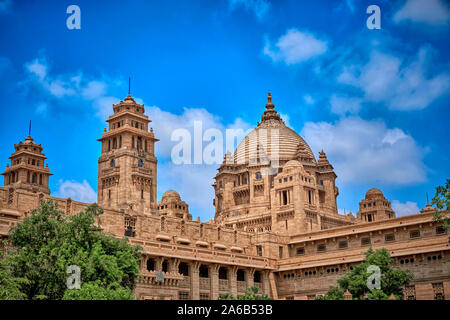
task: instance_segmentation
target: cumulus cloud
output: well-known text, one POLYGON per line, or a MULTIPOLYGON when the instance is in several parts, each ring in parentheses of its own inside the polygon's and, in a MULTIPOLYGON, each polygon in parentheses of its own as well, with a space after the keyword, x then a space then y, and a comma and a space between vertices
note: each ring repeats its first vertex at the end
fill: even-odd
POLYGON ((323 149, 326 153, 330 162, 334 167, 340 182, 357 185, 367 183, 371 183, 395 185, 406 185, 426 181, 426 168, 422 161, 426 150, 417 145, 413 138, 398 128, 389 128, 381 121, 369 121, 356 117, 342 118, 335 123, 321 122, 315 123, 307 122, 302 130, 302 134, 315 153, 323 149))
POLYGON ((393 20, 398 23, 401 22, 408 21, 420 23, 424 23, 432 25, 443 25, 448 23, 450 19, 450 11, 447 4, 443 1, 439 0, 408 0, 400 10, 395 13, 393 20))
POLYGON ((275 62, 281 61, 289 65, 302 63, 323 54, 327 51, 327 41, 317 38, 314 34, 307 31, 302 31, 295 29, 289 29, 286 34, 280 37, 273 47, 271 41, 267 39, 263 51, 263 53, 271 58, 275 62))
POLYGON ((446 72, 439 73, 427 78, 427 75, 431 66, 430 47, 422 47, 418 52, 415 58, 409 63, 398 57, 377 51, 373 51, 367 64, 363 65, 355 65, 345 66, 337 79, 341 83, 350 85, 359 88, 363 91, 365 100, 372 102, 380 102, 384 103, 392 110, 416 110, 423 109, 430 105, 434 100, 447 93, 450 86, 450 75, 446 72))
POLYGON ((397 217, 414 214, 416 214, 420 212, 420 210, 417 203, 415 202, 407 201, 403 203, 395 199, 392 203, 392 208, 395 212, 397 217))
POLYGON ((258 19, 262 19, 265 15, 269 9, 271 4, 268 0, 229 0, 230 10, 234 10, 240 7, 244 7, 246 10, 251 11, 255 14, 258 19))
POLYGON ((58 197, 65 198, 69 197, 74 200, 88 203, 92 203, 97 201, 97 197, 96 193, 85 179, 81 183, 76 181, 71 181, 67 180, 65 181, 59 180, 59 188, 55 195, 58 197))
POLYGON ((331 111, 336 114, 342 115, 351 114, 357 114, 361 108, 362 99, 358 98, 343 96, 332 95, 331 100, 330 98, 331 111))
POLYGON ((212 184, 214 181, 214 177, 217 173, 218 165, 176 165, 171 162, 159 163, 158 172, 158 188, 161 194, 168 190, 176 190, 180 195, 182 199, 190 205, 190 213, 194 216, 201 216, 202 220, 214 217, 214 205, 213 207, 214 191, 212 184))
MULTIPOLYGON (((223 155, 226 151, 226 129, 238 130, 241 134, 237 135, 234 140, 234 147, 228 151, 233 152, 237 145, 248 132, 251 126, 240 118, 238 118, 231 122, 226 123, 218 116, 209 112, 205 109, 201 108, 184 108, 182 113, 177 114, 161 110, 158 106, 147 107, 147 113, 152 121, 150 124, 153 128, 156 136, 160 141, 156 143, 155 151, 160 159, 158 166, 158 187, 161 194, 168 190, 173 189, 179 192, 184 201, 188 202, 191 207, 191 212, 194 216, 201 214, 203 219, 213 217, 214 213, 214 208, 212 204, 214 193, 212 186, 213 180, 219 166, 223 159, 223 155), (218 163, 207 164, 204 158, 201 164, 194 164, 194 139, 197 138, 203 139, 205 132, 210 129, 215 129, 222 134, 223 138, 222 152, 218 163), (171 154, 173 147, 180 141, 172 141, 171 137, 173 132, 179 129, 184 129, 188 131, 190 135, 191 147, 191 164, 176 164, 171 159, 171 154), (201 123, 202 131, 199 136, 194 135, 194 120, 201 123)), ((211 143, 210 141, 202 141, 202 152, 205 152, 205 147, 211 143)))
MULTIPOLYGON (((164 157, 170 157, 172 149, 179 141, 172 141, 171 138, 173 132, 178 129, 185 129, 190 132, 192 144, 193 145, 194 134, 194 121, 200 122, 203 132, 209 129, 217 129, 223 134, 225 144, 225 130, 228 129, 241 130, 242 134, 237 137, 237 143, 242 139, 250 128, 250 124, 247 123, 240 118, 235 119, 234 121, 225 125, 220 117, 209 112, 203 108, 183 108, 183 113, 177 114, 161 110, 159 107, 154 106, 147 108, 147 114, 152 121, 149 125, 153 127, 155 134, 160 141, 156 144, 156 153, 164 157)), ((208 144, 208 142, 203 142, 203 145, 208 144)), ((232 152, 235 150, 230 150, 228 151, 232 152)))
MULTIPOLYGON (((121 100, 115 96, 108 95, 108 88, 112 85, 120 84, 122 82, 104 77, 103 79, 95 79, 91 76, 87 76, 80 72, 76 73, 60 74, 55 74, 51 73, 49 64, 45 58, 37 58, 32 61, 25 64, 25 70, 27 73, 27 79, 21 83, 26 86, 33 85, 37 87, 48 97, 52 99, 60 99, 75 98, 90 103, 92 107, 96 110, 96 115, 104 121, 111 113, 113 103, 117 103, 121 100)), ((43 114, 43 111, 47 112, 49 108, 48 104, 44 109, 42 103, 37 106, 36 112, 43 114)))

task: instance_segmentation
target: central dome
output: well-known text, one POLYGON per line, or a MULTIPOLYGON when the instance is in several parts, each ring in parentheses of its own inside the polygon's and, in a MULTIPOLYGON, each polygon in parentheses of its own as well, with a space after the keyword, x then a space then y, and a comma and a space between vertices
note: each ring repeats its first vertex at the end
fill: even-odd
POLYGON ((238 146, 234 154, 234 162, 240 164, 246 164, 252 162, 249 160, 259 158, 258 164, 263 161, 259 155, 265 155, 270 159, 276 159, 276 152, 278 152, 278 161, 288 161, 299 156, 299 152, 303 158, 309 158, 315 162, 314 156, 310 148, 303 138, 298 135, 295 131, 287 127, 275 109, 271 99, 271 95, 269 91, 268 98, 268 102, 260 123, 244 138, 238 146), (275 147, 278 139, 278 148, 275 147))

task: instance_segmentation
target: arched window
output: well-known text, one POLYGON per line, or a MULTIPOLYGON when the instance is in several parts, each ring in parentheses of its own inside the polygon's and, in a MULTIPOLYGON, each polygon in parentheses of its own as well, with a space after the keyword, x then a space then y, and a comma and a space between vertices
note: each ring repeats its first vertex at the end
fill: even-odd
POLYGON ((152 259, 150 257, 147 261, 147 269, 148 271, 152 271, 156 268, 154 268, 155 264, 155 261, 152 259))
POLYGON ((184 276, 189 276, 189 268, 188 264, 184 262, 180 262, 178 269, 178 272, 184 276))
POLYGON ((37 178, 36 174, 33 174, 32 177, 32 183, 36 183, 37 179, 37 178))
POLYGON ((164 272, 168 272, 168 262, 167 260, 163 260, 162 265, 162 271, 164 272))
POLYGON ((123 147, 122 146, 122 136, 119 136, 119 148, 123 147))
POLYGON ((139 123, 137 121, 135 124, 135 128, 139 128, 139 123))
POLYGON ((113 140, 113 149, 116 149, 117 147, 117 140, 115 137, 113 140))
POLYGON ((143 167, 143 162, 140 158, 138 162, 138 167, 143 167))
POLYGON ((245 281, 245 274, 244 270, 240 269, 238 269, 237 272, 237 281, 245 281))
POLYGON ((115 160, 113 160, 115 159, 111 160, 110 165, 111 168, 114 168, 115 166, 115 160))
POLYGON ((132 149, 136 148, 135 147, 135 140, 133 135, 132 140, 132 149))
POLYGON ((31 182, 30 181, 30 173, 28 170, 27 175, 27 183, 31 182))
POLYGON ((259 271, 255 271, 254 274, 254 283, 261 283, 261 273, 259 271))
POLYGON ((209 271, 208 266, 204 265, 201 265, 199 268, 199 277, 204 278, 208 278, 209 276, 209 271))
POLYGON ((226 267, 220 267, 219 270, 219 279, 223 280, 227 280, 228 278, 228 271, 226 267))

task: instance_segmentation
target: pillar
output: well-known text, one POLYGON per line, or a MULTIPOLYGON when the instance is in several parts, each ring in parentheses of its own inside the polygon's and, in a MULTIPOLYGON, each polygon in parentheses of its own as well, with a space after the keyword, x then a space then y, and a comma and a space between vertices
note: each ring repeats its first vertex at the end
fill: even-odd
POLYGON ((231 294, 236 297, 237 295, 237 273, 238 267, 236 266, 231 266, 233 267, 229 268, 229 282, 231 294))
POLYGON ((253 268, 249 268, 251 269, 246 270, 246 280, 247 288, 254 286, 254 277, 255 269, 253 268))
POLYGON ((210 267, 211 289, 211 299, 213 300, 217 300, 219 296, 219 275, 218 273, 220 266, 219 264, 214 264, 210 267))
POLYGON ((200 299, 199 278, 199 272, 200 262, 194 261, 196 262, 191 263, 190 268, 191 288, 191 299, 195 300, 199 300, 200 299))

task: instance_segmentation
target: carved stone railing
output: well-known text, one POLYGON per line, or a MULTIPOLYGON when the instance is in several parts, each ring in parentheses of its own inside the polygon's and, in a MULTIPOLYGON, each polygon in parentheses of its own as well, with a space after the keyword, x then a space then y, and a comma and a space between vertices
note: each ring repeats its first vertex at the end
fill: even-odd
POLYGON ((180 280, 178 284, 179 287, 184 288, 190 288, 190 277, 188 276, 184 276, 184 279, 180 280))
POLYGON ((199 286, 201 290, 210 290, 211 286, 210 278, 199 278, 199 286))
POLYGON ((174 286, 178 286, 179 282, 183 280, 183 275, 180 274, 176 272, 163 272, 163 280, 162 282, 156 281, 157 275, 157 271, 142 271, 141 274, 142 278, 138 279, 138 283, 140 284, 153 285, 174 286))
POLYGON ((245 292, 247 288, 246 281, 237 281, 237 291, 240 292, 245 292))
POLYGON ((229 281, 225 279, 219 279, 219 290, 222 291, 229 291, 229 281))

